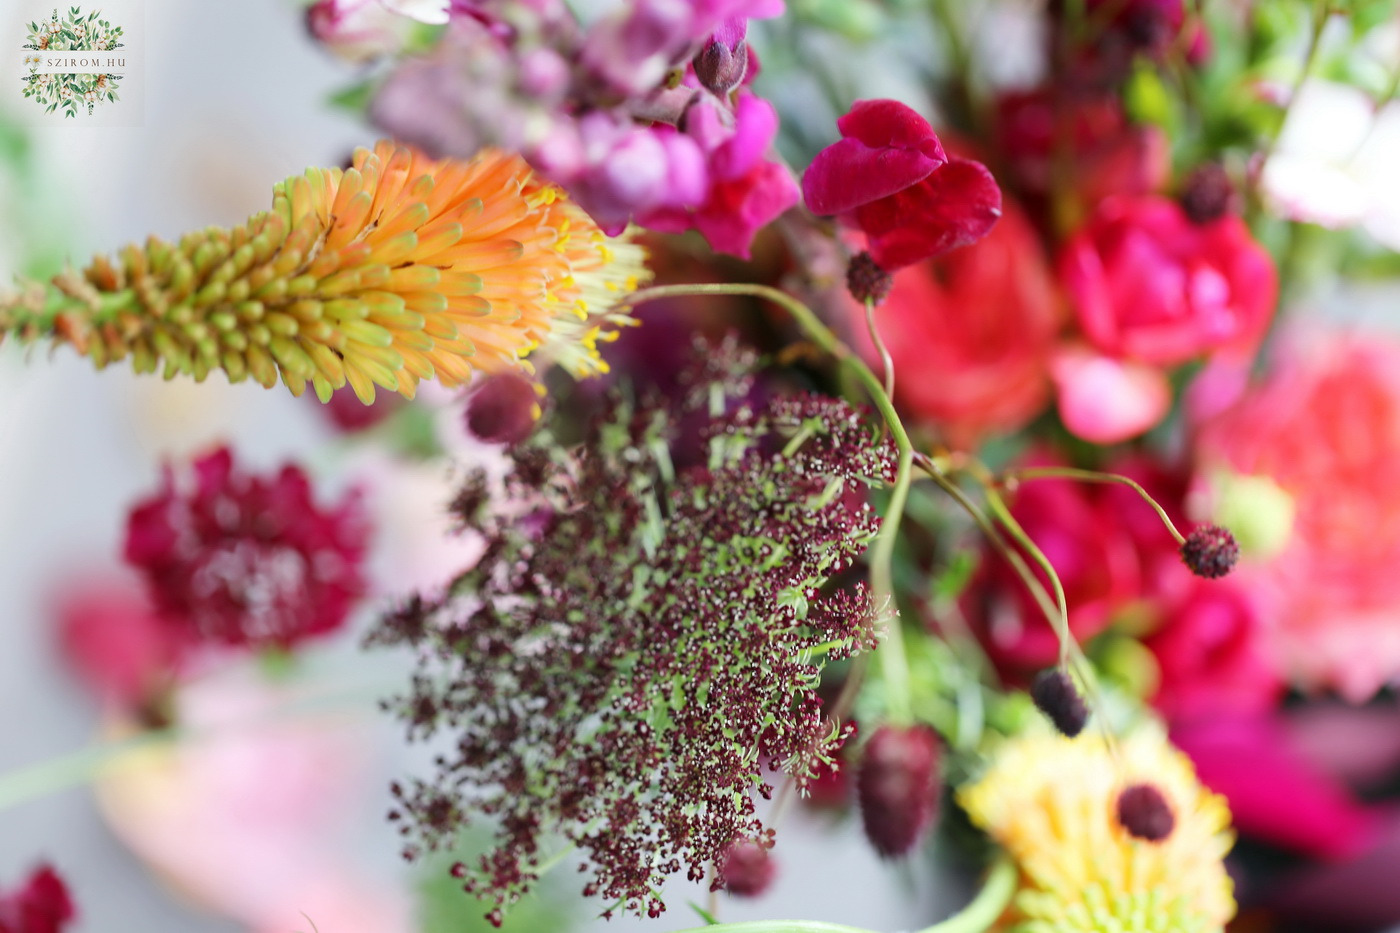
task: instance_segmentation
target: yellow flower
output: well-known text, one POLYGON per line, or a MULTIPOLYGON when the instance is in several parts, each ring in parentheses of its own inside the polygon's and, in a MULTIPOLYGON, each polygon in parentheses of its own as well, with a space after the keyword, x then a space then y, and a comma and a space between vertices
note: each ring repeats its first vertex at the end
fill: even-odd
POLYGON ((1158 728, 1146 726, 1118 741, 1112 754, 1101 735, 1087 733, 1074 740, 1039 731, 1007 740, 996 752, 987 774, 958 791, 958 800, 973 820, 1010 854, 1020 870, 1020 888, 996 929, 1030 933, 1202 933, 1222 930, 1235 911, 1231 883, 1222 862, 1233 841, 1225 799, 1202 788, 1187 757, 1171 747, 1158 728), (1124 786, 1149 782, 1164 795, 1176 819, 1171 835, 1157 843, 1134 838, 1117 822, 1116 801, 1124 786))
POLYGON ((312 168, 275 186, 272 209, 231 230, 212 228, 187 235, 175 246, 151 237, 144 249, 128 246, 114 263, 100 256, 81 274, 69 271, 0 305, 0 331, 28 340, 48 337, 70 344, 102 366, 131 356, 136 371, 191 375, 198 381, 220 368, 234 383, 250 377, 269 388, 281 377, 295 395, 311 384, 322 399, 348 382, 363 401, 373 401, 376 384, 412 397, 419 379, 437 379, 450 388, 468 380, 474 370, 531 369, 526 357, 536 350, 580 376, 607 369, 596 348, 631 320, 617 305, 647 277, 642 249, 623 238, 609 238, 557 188, 539 181, 519 156, 488 150, 469 160, 432 160, 407 147, 381 141, 373 151, 357 149, 350 170, 312 168))

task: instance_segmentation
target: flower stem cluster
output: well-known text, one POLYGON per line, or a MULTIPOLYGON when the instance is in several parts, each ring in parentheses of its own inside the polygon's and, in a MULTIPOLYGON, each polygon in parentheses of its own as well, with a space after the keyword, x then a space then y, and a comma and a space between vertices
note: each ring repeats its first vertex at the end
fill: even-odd
POLYGON ((858 494, 862 484, 893 481, 894 452, 856 411, 836 399, 812 396, 776 399, 758 410, 741 403, 743 384, 717 372, 712 358, 682 404, 638 403, 615 396, 576 449, 561 449, 546 430, 508 451, 509 471, 497 490, 480 474, 467 481, 453 508, 462 525, 485 538, 484 556, 439 598, 416 597, 383 621, 371 641, 414 647, 420 662, 410 690, 388 703, 415 739, 447 731, 453 750, 437 759, 437 778, 394 787, 407 858, 448 846, 465 823, 482 815, 497 823, 496 847, 474 865, 455 868, 466 890, 508 905, 530 888, 546 858, 547 840, 558 835, 585 855, 593 873, 584 890, 630 912, 661 913, 660 885, 674 872, 703 880, 739 840, 763 838, 753 794, 770 795, 764 769, 786 772, 803 788, 838 750, 846 734, 823 717, 816 690, 825 661, 873 648, 879 611, 865 587, 828 590, 829 578, 848 569, 877 532, 878 519, 858 494), (707 462, 677 471, 668 452, 685 416, 700 416, 707 462))

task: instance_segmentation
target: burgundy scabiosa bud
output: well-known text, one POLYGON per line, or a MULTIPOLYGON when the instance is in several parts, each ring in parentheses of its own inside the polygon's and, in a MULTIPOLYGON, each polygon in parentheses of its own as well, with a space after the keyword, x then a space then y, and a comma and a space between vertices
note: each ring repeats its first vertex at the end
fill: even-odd
POLYGON ((1058 668, 1048 668, 1037 674, 1031 685, 1030 694, 1035 704, 1063 735, 1072 738, 1077 736, 1083 729, 1087 721, 1088 713, 1083 699, 1066 671, 1058 668))
POLYGON ((1194 224, 1207 224, 1235 211, 1236 196, 1235 189, 1225 168, 1216 162, 1204 162, 1196 167, 1188 176, 1182 188, 1179 200, 1186 215, 1194 224))
POLYGON ((1193 529, 1181 546, 1180 553, 1185 564, 1197 576, 1208 578, 1219 578, 1229 573, 1239 558, 1239 546, 1232 533, 1224 527, 1213 524, 1206 524, 1193 529))
POLYGON ((723 855, 719 873, 719 881, 730 894, 743 897, 755 897, 764 893, 770 886, 776 874, 776 863, 771 857, 770 850, 762 842, 752 839, 741 839, 732 844, 723 855))
POLYGON ((911 851, 925 836, 936 816, 939 788, 939 749, 936 734, 926 726, 908 727, 882 726, 865 746, 857 775, 857 789, 866 836, 879 854, 887 858, 898 857, 911 851))
POLYGON ((533 429, 540 414, 539 398, 533 381, 513 373, 502 372, 485 378, 473 390, 468 402, 465 416, 467 429, 475 438, 488 443, 514 444, 528 436, 533 429))
POLYGON ((1119 795, 1116 806, 1117 820, 1131 836, 1147 841, 1161 842, 1170 836, 1174 828, 1175 818, 1169 803, 1159 789, 1151 784, 1139 783, 1125 788, 1119 795))
POLYGON ((848 291, 855 300, 863 304, 868 302, 877 305, 883 302, 890 292, 893 284, 893 275, 878 265, 869 252, 863 251, 851 257, 847 270, 847 283, 848 291))
POLYGON ((747 17, 734 17, 727 20, 715 31, 692 61, 695 74, 703 86, 715 94, 722 97, 728 94, 742 83, 748 69, 748 49, 746 41, 747 17))

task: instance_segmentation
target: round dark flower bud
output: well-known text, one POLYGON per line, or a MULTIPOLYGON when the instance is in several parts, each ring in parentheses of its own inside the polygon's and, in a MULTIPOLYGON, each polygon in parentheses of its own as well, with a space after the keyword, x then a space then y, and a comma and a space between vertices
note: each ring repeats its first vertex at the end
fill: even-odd
POLYGON ((1239 546, 1232 533, 1227 529, 1215 524, 1208 524, 1196 527, 1187 537, 1180 550, 1183 561, 1195 575, 1207 578, 1218 578, 1228 574, 1237 562, 1239 555, 1239 546))
POLYGON ((748 70, 748 46, 742 40, 734 47, 716 37, 712 37, 692 60, 695 75, 703 86, 718 96, 724 97, 741 84, 748 70))
POLYGON ((1167 13, 1160 4, 1148 2, 1132 4, 1122 17, 1122 27, 1123 33, 1133 47, 1144 50, 1158 50, 1169 44, 1172 38, 1173 29, 1167 13))
POLYGON ((528 436, 533 429, 539 413, 538 400, 533 383, 528 379, 512 373, 499 373, 487 377, 471 392, 466 409, 466 427, 473 436, 486 443, 514 444, 528 436))
POLYGON ((1233 183, 1223 166, 1215 162, 1205 162, 1194 168, 1185 181, 1179 197, 1180 203, 1188 218, 1195 224, 1208 224, 1236 210, 1236 194, 1233 183))
POLYGON ((732 844, 724 853, 720 867, 719 878, 724 888, 732 895, 743 897, 755 897, 764 893, 770 886, 776 874, 776 863, 771 857, 769 849, 754 839, 741 839, 732 844))
POLYGON ((1160 790, 1150 784, 1143 783, 1129 786, 1120 793, 1116 805, 1118 821, 1131 836, 1151 842, 1159 842, 1169 837, 1174 829, 1175 819, 1170 805, 1160 790))
POLYGON ((1048 668, 1037 674, 1031 685, 1030 694, 1035 704, 1061 733, 1070 738, 1077 736, 1083 729, 1089 716, 1085 703, 1068 674, 1059 668, 1048 668))
POLYGON ((883 726, 866 743, 857 775, 857 790, 865 833, 877 853, 886 858, 901 856, 909 852, 925 837, 935 818, 939 802, 940 756, 937 736, 926 726, 904 728, 883 726))
POLYGON ((868 252, 862 251, 851 258, 847 271, 847 284, 850 294, 859 302, 863 304, 867 302, 878 305, 888 296, 893 284, 893 275, 876 264, 868 252))

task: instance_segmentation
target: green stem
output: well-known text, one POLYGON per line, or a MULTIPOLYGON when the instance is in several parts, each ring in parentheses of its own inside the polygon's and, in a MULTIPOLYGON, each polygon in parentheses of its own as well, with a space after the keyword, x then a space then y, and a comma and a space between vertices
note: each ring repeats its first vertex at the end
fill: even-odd
POLYGON ((1273 133, 1265 147, 1248 181, 1247 195, 1251 207, 1256 209, 1259 204, 1258 190, 1268 163, 1274 154, 1289 116, 1303 86, 1312 71, 1318 56, 1324 31, 1332 12, 1331 0, 1315 0, 1312 26, 1302 68, 1294 82, 1289 98, 1284 105, 1277 130, 1273 133))
MULTIPOLYGON (((913 447, 908 435, 881 380, 802 302, 779 289, 751 283, 709 283, 652 287, 635 292, 627 300, 627 304, 635 305, 658 299, 712 295, 749 296, 767 300, 787 310, 810 340, 852 372, 868 394, 891 433, 898 451, 898 468, 889 505, 879 532, 870 552, 871 584, 877 598, 886 597, 894 601, 892 565, 893 550, 912 477, 913 447)), ((913 722, 910 679, 900 623, 898 618, 889 625, 886 638, 877 652, 884 681, 889 718, 895 725, 904 726, 913 722)))
MULTIPOLYGON (((1016 890, 1018 877, 1017 869, 1009 858, 1001 857, 994 863, 981 890, 963 910, 940 922, 924 928, 916 933, 983 933, 1003 914, 1016 890)), ((686 930, 680 933, 872 933, 862 928, 817 921, 785 920, 770 920, 718 924, 686 930)))
POLYGON ((107 766, 117 759, 134 751, 175 739, 178 734, 177 730, 168 729, 140 733, 124 740, 92 746, 26 767, 6 772, 0 779, 0 811, 36 798, 90 782, 107 766))
POLYGON ((1176 527, 1163 507, 1139 484, 1128 477, 1116 474, 1065 467, 1034 467, 1006 471, 1001 474, 1002 481, 1025 481, 1049 478, 1071 479, 1087 482, 1124 485, 1135 491, 1148 505, 1152 507, 1179 545, 1185 543, 1185 538, 1176 527))

